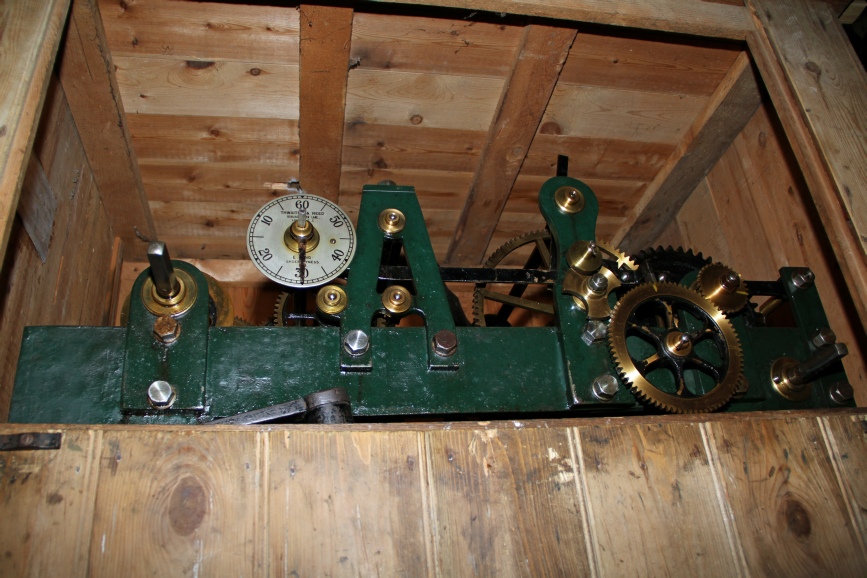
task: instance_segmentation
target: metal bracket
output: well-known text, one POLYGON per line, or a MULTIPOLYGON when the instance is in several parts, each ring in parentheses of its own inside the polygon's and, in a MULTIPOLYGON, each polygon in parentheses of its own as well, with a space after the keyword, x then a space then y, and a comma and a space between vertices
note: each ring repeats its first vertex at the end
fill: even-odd
POLYGON ((62 437, 62 433, 48 433, 26 432, 24 433, 0 435, 0 451, 35 450, 51 450, 60 449, 62 437))

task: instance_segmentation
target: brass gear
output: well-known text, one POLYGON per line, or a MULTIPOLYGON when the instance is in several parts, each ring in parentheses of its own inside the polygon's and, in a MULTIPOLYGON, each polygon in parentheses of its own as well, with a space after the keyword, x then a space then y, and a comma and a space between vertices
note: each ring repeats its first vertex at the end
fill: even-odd
POLYGON ((606 319, 612 314, 608 296, 622 285, 619 273, 623 270, 636 271, 639 267, 634 261, 611 243, 596 241, 596 249, 602 254, 603 264, 599 270, 592 275, 581 274, 572 269, 567 272, 563 282, 563 292, 572 295, 574 303, 581 309, 586 311, 589 319, 606 319), (601 275, 605 280, 605 289, 600 291, 591 290, 591 278, 595 275, 601 275), (605 261, 614 262, 614 269, 606 265, 605 261))
POLYGON ((286 302, 290 295, 289 292, 281 292, 278 296, 275 305, 273 315, 272 324, 279 327, 284 325, 283 318, 283 312, 286 302))
POLYGON ((610 353, 623 380, 640 400, 668 412, 677 413, 697 413, 713 411, 721 407, 734 396, 742 380, 743 362, 740 343, 733 325, 718 308, 694 290, 674 283, 644 283, 624 295, 614 308, 608 328, 610 353))
POLYGON ((721 263, 713 263, 703 267, 699 272, 695 282, 692 287, 719 308, 725 315, 732 315, 742 310, 747 304, 749 300, 749 294, 747 285, 738 273, 721 263))
MULTIPOLYGON (((546 230, 537 230, 516 237, 506 242, 495 251, 491 255, 483 265, 483 267, 494 268, 498 265, 512 252, 524 246, 534 243, 541 262, 545 269, 550 269, 552 261, 550 251, 552 240, 550 232, 546 230)), ((494 296, 485 289, 486 284, 478 284, 474 290, 472 306, 473 314, 473 326, 486 326, 484 311, 484 301, 494 296)), ((523 308, 553 315, 553 306, 550 306, 550 312, 545 304, 522 298, 518 295, 515 300, 523 305, 517 305, 523 308)))

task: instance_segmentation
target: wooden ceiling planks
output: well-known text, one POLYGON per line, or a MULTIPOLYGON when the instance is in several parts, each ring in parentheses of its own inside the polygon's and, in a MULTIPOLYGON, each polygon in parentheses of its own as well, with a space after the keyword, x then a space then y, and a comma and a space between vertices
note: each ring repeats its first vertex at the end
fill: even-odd
MULTIPOLYGON (((117 76, 143 180, 161 238, 172 240, 175 255, 199 258, 243 258, 244 221, 274 193, 265 185, 299 176, 303 127, 299 129, 300 105, 299 12, 298 8, 140 0, 100 0, 108 41, 117 66, 117 76)), ((365 13, 363 3, 352 18, 340 174, 340 203, 355 214, 362 185, 388 179, 417 187, 423 210, 437 213, 428 220, 436 253, 443 260, 463 206, 527 21, 481 14, 464 18, 384 13, 382 6, 365 13)), ((583 28, 577 37, 517 177, 488 251, 509 236, 541 225, 534 199, 540 183, 554 175, 557 153, 570 156, 570 175, 586 180, 601 198, 600 235, 612 235, 688 129, 739 52, 727 44, 642 35, 636 39, 620 29, 583 28)))

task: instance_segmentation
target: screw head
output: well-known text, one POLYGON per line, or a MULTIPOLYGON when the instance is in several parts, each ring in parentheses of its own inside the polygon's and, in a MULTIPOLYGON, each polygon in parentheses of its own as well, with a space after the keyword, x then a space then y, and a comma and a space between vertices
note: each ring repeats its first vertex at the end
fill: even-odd
POLYGON ((350 330, 347 334, 344 340, 344 348, 351 356, 360 356, 369 350, 369 337, 363 330, 350 330))
POLYGON ((811 339, 812 344, 817 348, 821 348, 828 345, 833 345, 836 341, 836 336, 832 329, 826 327, 818 329, 811 339))
POLYGON ((588 345, 604 340, 607 336, 607 325, 602 320, 592 320, 588 321, 582 334, 582 340, 588 345))
POLYGON ((838 404, 843 405, 851 401, 854 397, 854 391, 852 385, 846 381, 841 381, 834 384, 831 388, 829 393, 831 400, 838 404))
POLYGON ((617 380, 613 375, 605 374, 597 377, 592 384, 592 390, 595 397, 601 401, 610 401, 615 396, 619 389, 619 384, 617 380))
POLYGON ((448 330, 440 330, 434 336, 433 341, 433 345, 436 353, 442 357, 448 357, 453 355, 457 349, 457 338, 455 332, 448 330))
POLYGON ((174 389, 168 382, 162 380, 158 380, 151 383, 147 392, 148 400, 152 406, 159 409, 163 409, 169 407, 174 401, 176 397, 174 389))
POLYGON ((805 269, 798 269, 793 272, 791 278, 793 284, 799 289, 806 289, 813 286, 815 279, 815 274, 809 269, 803 268, 805 269))
POLYGON ((608 286, 608 280, 604 275, 600 273, 596 273, 589 278, 588 283, 588 288, 593 292, 597 294, 601 294, 605 292, 608 286))
POLYGON ((153 332, 155 337, 160 341, 167 344, 176 341, 178 338, 181 330, 179 322, 169 315, 161 315, 154 321, 153 332))

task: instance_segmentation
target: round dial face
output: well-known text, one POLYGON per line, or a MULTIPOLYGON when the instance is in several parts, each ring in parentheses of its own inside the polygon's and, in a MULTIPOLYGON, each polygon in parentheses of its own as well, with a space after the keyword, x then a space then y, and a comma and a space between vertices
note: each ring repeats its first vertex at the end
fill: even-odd
POLYGON ((294 194, 275 199, 261 208, 250 221, 247 237, 247 248, 253 262, 262 273, 273 281, 294 288, 308 287, 325 284, 338 276, 349 266, 356 248, 356 234, 349 217, 335 204, 324 198, 307 194, 294 194), (290 230, 306 230, 305 219, 315 232, 309 234, 299 243, 290 230))

